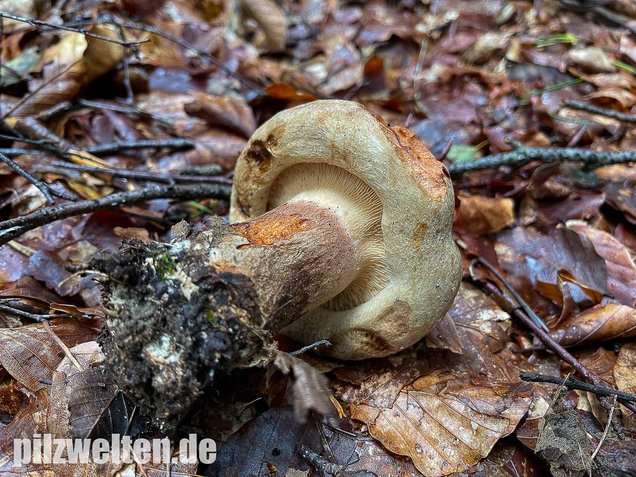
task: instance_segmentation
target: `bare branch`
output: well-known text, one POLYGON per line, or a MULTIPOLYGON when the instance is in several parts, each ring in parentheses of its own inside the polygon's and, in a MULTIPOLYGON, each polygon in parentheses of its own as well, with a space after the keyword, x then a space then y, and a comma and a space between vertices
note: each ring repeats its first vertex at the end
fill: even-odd
POLYGON ((198 184, 194 185, 179 185, 153 186, 141 190, 112 194, 95 200, 86 200, 43 208, 19 217, 0 222, 0 246, 1 246, 31 230, 43 225, 74 216, 81 215, 99 210, 113 209, 158 198, 188 200, 208 198, 227 199, 230 193, 230 189, 227 185, 213 184, 198 184))

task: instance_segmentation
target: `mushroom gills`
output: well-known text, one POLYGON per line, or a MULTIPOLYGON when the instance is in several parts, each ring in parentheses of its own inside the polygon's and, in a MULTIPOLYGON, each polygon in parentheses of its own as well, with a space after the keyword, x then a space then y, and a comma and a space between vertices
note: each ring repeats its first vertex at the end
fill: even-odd
POLYGON ((383 233, 381 225, 383 208, 380 199, 370 186, 354 175, 339 167, 327 164, 305 163, 292 166, 282 171, 272 185, 268 202, 268 211, 283 204, 298 201, 311 201, 334 211, 339 215, 356 246, 360 266, 357 274, 346 288, 333 298, 320 306, 328 310, 339 311, 351 309, 368 301, 386 287, 390 280, 389 270, 385 259, 383 233))

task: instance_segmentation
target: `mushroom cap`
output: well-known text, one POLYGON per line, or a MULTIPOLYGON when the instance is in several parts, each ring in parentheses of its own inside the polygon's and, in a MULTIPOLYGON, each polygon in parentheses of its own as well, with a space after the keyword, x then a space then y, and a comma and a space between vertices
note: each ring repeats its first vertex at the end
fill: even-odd
MULTIPOLYGON (((252 136, 237 162, 231 201, 230 218, 232 222, 242 222, 258 216, 279 205, 272 197, 279 196, 280 182, 303 173, 298 167, 308 167, 305 176, 330 174, 335 169, 342 176, 350 175, 372 191, 381 209, 377 215, 382 227, 376 227, 382 247, 373 289, 360 300, 346 308, 335 298, 336 307, 320 304, 284 329, 282 333, 306 345, 325 338, 333 344, 325 353, 341 359, 361 359, 388 355, 406 348, 418 341, 442 319, 454 300, 461 277, 460 254, 450 235, 455 204, 452 183, 444 165, 437 160, 411 131, 401 126, 389 127, 384 120, 358 103, 340 100, 321 100, 280 112, 260 127, 252 136)), ((370 280, 359 279, 359 287, 370 280)), ((372 217, 374 206, 367 207, 372 217)))

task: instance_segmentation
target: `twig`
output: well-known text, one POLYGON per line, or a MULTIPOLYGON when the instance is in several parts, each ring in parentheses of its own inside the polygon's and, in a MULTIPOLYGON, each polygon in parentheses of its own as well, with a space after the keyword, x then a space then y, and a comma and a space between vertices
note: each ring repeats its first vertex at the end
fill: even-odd
POLYGON ((547 332, 549 329, 543 321, 531 308, 513 287, 507 283, 503 276, 487 261, 481 257, 476 257, 470 265, 471 269, 474 263, 479 263, 485 266, 502 284, 511 294, 517 302, 518 307, 522 308, 527 315, 533 320, 535 324, 547 332))
POLYGON ((63 317, 66 315, 60 314, 38 314, 32 313, 9 306, 11 305, 0 304, 0 311, 13 315, 31 320, 35 322, 42 322, 46 320, 56 318, 63 317))
POLYGON ((195 143, 192 139, 186 138, 173 138, 169 139, 151 140, 128 141, 103 144, 84 148, 84 151, 94 154, 102 154, 119 152, 125 150, 149 148, 161 148, 182 149, 186 149, 194 147, 195 143))
POLYGON ((49 322, 45 321, 42 326, 58 345, 76 368, 79 372, 83 372, 84 370, 83 366, 79 362, 72 353, 68 347, 52 329, 49 322))
POLYGON ((519 376, 524 381, 546 383, 561 385, 571 390, 578 390, 592 393, 597 395, 609 397, 614 396, 621 399, 632 402, 636 402, 636 394, 620 391, 604 386, 600 386, 591 384, 569 377, 565 380, 560 377, 546 375, 526 372, 521 372, 519 376))
POLYGON ((313 350, 319 347, 324 346, 330 347, 332 345, 330 341, 325 339, 323 339, 303 347, 295 351, 288 353, 292 356, 297 356, 313 350))
POLYGON ((533 160, 538 160, 544 162, 582 162, 595 167, 620 163, 636 162, 636 150, 614 151, 592 151, 580 148, 556 147, 542 148, 518 146, 512 151, 491 155, 475 161, 449 164, 448 169, 452 175, 458 175, 468 172, 510 165, 519 167, 533 160))
POLYGON ((113 194, 95 200, 86 200, 43 208, 19 217, 0 222, 0 246, 4 245, 10 241, 37 227, 70 217, 97 211, 116 208, 159 198, 188 200, 208 198, 228 199, 230 191, 229 186, 214 184, 197 184, 195 185, 180 185, 154 186, 139 190, 113 194))
MULTIPOLYGON (((597 376, 592 373, 550 335, 539 326, 520 308, 515 306, 491 283, 487 283, 485 287, 488 292, 498 298, 499 303, 505 303, 508 311, 527 326, 532 332, 545 346, 548 349, 555 353, 559 358, 567 363, 571 366, 583 377, 590 383, 599 386, 604 386, 604 382, 597 376)), ((636 413, 636 406, 628 401, 620 399, 621 403, 632 412, 636 413)), ((480 262, 490 270, 494 269, 487 261, 483 260, 480 262)))
POLYGON ((324 476, 331 476, 340 474, 342 470, 342 466, 330 462, 309 448, 301 444, 298 450, 300 455, 311 465, 324 476))
POLYGON ((232 181, 225 177, 198 176, 196 175, 173 175, 156 173, 150 172, 121 170, 109 168, 88 166, 73 164, 61 161, 52 161, 51 165, 59 168, 84 172, 98 173, 102 173, 117 177, 136 179, 153 182, 172 184, 177 183, 206 183, 231 185, 232 181))
POLYGON ((19 22, 26 23, 32 26, 42 26, 50 28, 78 33, 92 38, 117 44, 127 47, 138 45, 147 42, 147 40, 122 41, 91 32, 81 28, 76 28, 64 25, 57 25, 32 18, 27 18, 0 12, 0 17, 14 20, 19 22))
POLYGON ((611 109, 602 108, 591 104, 575 100, 563 100, 563 105, 570 108, 596 114, 615 119, 623 122, 636 123, 636 115, 619 112, 611 109))
POLYGON ((600 450, 603 444, 606 439, 610 429, 615 408, 616 408, 616 401, 617 399, 615 395, 614 397, 611 409, 609 413, 607 422, 604 431, 598 444, 590 458, 590 466, 589 475, 592 475, 591 469, 592 463, 600 450))
POLYGON ((57 193, 51 189, 48 185, 37 179, 25 170, 11 159, 4 154, 0 152, 0 161, 8 166, 18 174, 23 177, 29 182, 39 189, 46 199, 48 203, 54 204, 55 200, 53 196, 57 193))

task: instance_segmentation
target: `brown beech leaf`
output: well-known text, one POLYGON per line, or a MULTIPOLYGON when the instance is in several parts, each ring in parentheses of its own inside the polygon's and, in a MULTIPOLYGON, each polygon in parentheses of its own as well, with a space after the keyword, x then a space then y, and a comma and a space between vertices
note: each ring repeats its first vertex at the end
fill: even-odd
POLYGON ((562 287, 564 282, 575 285, 582 290, 579 294, 572 290, 574 302, 583 303, 590 300, 598 304, 607 293, 607 271, 604 259, 598 254, 589 238, 563 227, 557 228, 547 235, 543 235, 528 227, 518 227, 509 231, 505 231, 498 235, 499 241, 495 247, 500 265, 520 283, 529 281, 544 297, 560 303, 564 302, 562 287))
POLYGON ((627 248, 610 234, 592 227, 583 222, 568 222, 567 227, 588 237, 592 242, 596 251, 605 261, 608 274, 608 281, 607 286, 609 295, 615 298, 619 303, 633 307, 636 306, 636 266, 627 248))
MULTIPOLYGON (((64 352, 51 333, 44 328, 44 324, 39 323, 10 329, 0 329, 0 363, 15 379, 32 392, 37 391, 48 386, 46 382, 51 381, 53 372, 64 357, 64 352)), ((93 324, 80 322, 79 320, 55 319, 50 321, 50 330, 62 340, 67 346, 71 347, 94 338, 98 330, 93 324)))
POLYGON ((360 403, 351 404, 351 417, 366 423, 371 434, 392 452, 410 457, 420 472, 427 476, 437 476, 462 471, 485 457, 500 438, 513 432, 518 422, 525 414, 530 403, 530 386, 522 384, 513 386, 481 385, 468 385, 462 379, 448 381, 441 375, 438 382, 431 382, 430 377, 423 378, 423 383, 416 382, 401 391, 395 401, 389 407, 378 407, 370 404, 360 403))
MULTIPOLYGON (((43 77, 40 84, 35 85, 34 92, 26 101, 16 108, 14 114, 22 117, 35 114, 65 100, 73 99, 80 91, 82 87, 87 85, 113 68, 122 59, 124 50, 121 45, 99 39, 87 37, 80 33, 67 32, 60 42, 48 48, 43 55, 42 60, 43 66, 42 71, 43 77)), ((96 25, 91 28, 92 33, 115 39, 119 38, 117 31, 113 26, 105 25, 96 25)))
POLYGON ((596 306, 572 317, 559 325, 552 333, 553 337, 561 344, 568 347, 595 344, 605 341, 619 338, 623 339, 636 337, 636 309, 624 305, 612 304, 605 304, 596 306))
POLYGON ((338 380, 335 384, 337 396, 349 405, 351 417, 366 423, 372 435, 390 451, 411 458, 419 471, 426 475, 434 476, 463 471, 487 455, 498 440, 512 432, 532 402, 532 386, 518 383, 518 373, 527 365, 503 345, 509 339, 505 330, 510 317, 481 291, 470 285, 463 283, 449 314, 454 323, 461 347, 462 354, 419 346, 382 360, 372 360, 333 370, 338 380))
POLYGON ((436 326, 426 337, 426 345, 431 348, 446 349, 458 354, 462 354, 462 344, 454 322, 450 315, 446 314, 444 318, 436 326))
POLYGON ((514 200, 507 198, 493 198, 469 195, 463 193, 459 193, 460 204, 456 214, 455 227, 467 233, 479 235, 497 232, 512 224, 515 218, 514 211, 514 200))
POLYGON ((636 393, 636 343, 627 343, 621 347, 613 372, 617 388, 622 391, 632 393, 636 393))
POLYGON ((263 30, 267 39, 269 49, 272 51, 280 51, 285 49, 287 33, 287 18, 284 12, 278 4, 272 0, 240 0, 240 5, 244 14, 256 20, 263 30))
POLYGON ((190 115, 203 119, 210 125, 224 127, 234 132, 239 132, 243 137, 249 138, 256 128, 256 122, 252 110, 243 98, 237 97, 224 97, 214 96, 204 93, 194 93, 195 98, 193 102, 184 105, 185 112, 190 115))

